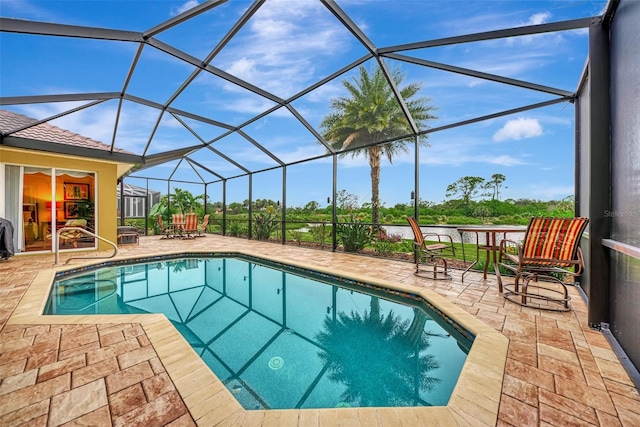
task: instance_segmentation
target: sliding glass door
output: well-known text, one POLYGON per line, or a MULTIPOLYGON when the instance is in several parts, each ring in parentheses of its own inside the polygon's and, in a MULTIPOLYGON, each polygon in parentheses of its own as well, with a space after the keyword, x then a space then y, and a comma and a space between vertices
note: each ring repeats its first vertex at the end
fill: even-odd
MULTIPOLYGON (((55 191, 56 197, 56 202, 62 204, 62 209, 57 211, 57 228, 64 226, 78 227, 96 234, 95 207, 95 177, 93 173, 56 169, 55 191)), ((96 244, 96 239, 85 234, 76 233, 77 237, 72 233, 63 235, 60 241, 60 248, 93 248, 96 244)))
POLYGON ((26 167, 23 167, 22 182, 22 223, 19 229, 22 233, 20 244, 23 252, 29 252, 47 250, 51 250, 51 231, 47 226, 51 220, 52 171, 48 168, 26 167))
MULTIPOLYGON (((95 206, 95 173, 87 172, 17 165, 5 165, 4 184, 4 217, 13 223, 14 231, 13 242, 16 253, 44 251, 51 251, 57 230, 66 226, 79 227, 92 232, 96 231, 95 206)), ((93 248, 97 245, 95 239, 82 233, 63 233, 59 241, 59 249, 82 249, 93 248)))

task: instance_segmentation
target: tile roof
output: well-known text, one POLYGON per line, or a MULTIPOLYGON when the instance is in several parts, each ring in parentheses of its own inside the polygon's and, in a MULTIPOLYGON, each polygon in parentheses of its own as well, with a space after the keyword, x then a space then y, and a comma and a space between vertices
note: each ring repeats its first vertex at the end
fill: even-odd
MULTIPOLYGON (((111 151, 111 145, 106 144, 47 123, 42 123, 38 125, 24 129, 9 135, 5 135, 14 129, 21 128, 33 123, 38 122, 38 120, 27 116, 10 111, 0 109, 0 131, 5 136, 12 136, 48 142, 82 147, 107 151, 111 151)), ((126 153, 130 152, 118 148, 114 148, 113 152, 126 153)))

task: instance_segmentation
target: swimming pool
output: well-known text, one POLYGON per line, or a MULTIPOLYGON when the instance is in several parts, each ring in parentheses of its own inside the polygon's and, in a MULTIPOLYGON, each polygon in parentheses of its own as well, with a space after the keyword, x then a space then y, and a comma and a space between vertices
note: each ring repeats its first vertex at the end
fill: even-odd
POLYGON ((241 404, 247 409, 280 408, 321 408, 347 406, 413 406, 446 405, 471 343, 465 332, 446 322, 424 304, 408 295, 396 296, 366 284, 244 256, 218 256, 209 258, 191 257, 108 267, 57 277, 45 314, 85 315, 89 314, 164 313, 241 404))

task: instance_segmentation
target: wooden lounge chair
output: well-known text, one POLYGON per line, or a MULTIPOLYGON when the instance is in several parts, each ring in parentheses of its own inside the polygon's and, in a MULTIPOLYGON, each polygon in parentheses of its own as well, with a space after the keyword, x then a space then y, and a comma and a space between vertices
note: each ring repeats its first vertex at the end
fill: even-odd
POLYGON ((414 236, 414 256, 416 264, 416 270, 414 274, 419 275, 423 274, 420 268, 420 264, 429 266, 429 270, 425 272, 427 278, 435 280, 451 280, 451 276, 448 273, 447 259, 443 256, 455 256, 455 246, 454 248, 452 237, 436 233, 423 233, 414 217, 406 217, 412 229, 414 236), (426 244, 427 240, 437 241, 437 243, 426 244))
POLYGON ((205 214, 207 215, 204 215, 202 223, 198 227, 196 237, 206 237, 207 226, 208 226, 210 214, 205 214))
MULTIPOLYGON (((530 222, 522 243, 505 240, 501 241, 498 264, 516 274, 513 285, 504 284, 504 297, 510 301, 524 306, 547 310, 562 311, 570 310, 568 290, 565 281, 567 275, 575 279, 581 275, 583 267, 583 257, 579 247, 580 239, 589 221, 587 218, 539 218, 533 217, 530 222)), ((500 284, 503 284, 499 271, 497 277, 500 284)))
POLYGON ((192 239, 196 237, 198 222, 198 216, 194 213, 189 213, 191 214, 186 214, 182 237, 184 239, 189 238, 187 239, 192 239))

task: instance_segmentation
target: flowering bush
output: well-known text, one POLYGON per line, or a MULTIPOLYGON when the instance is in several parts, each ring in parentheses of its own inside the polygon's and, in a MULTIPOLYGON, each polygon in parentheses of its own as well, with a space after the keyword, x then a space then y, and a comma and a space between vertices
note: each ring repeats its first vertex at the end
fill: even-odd
POLYGON ((384 229, 381 229, 376 233, 377 235, 373 242, 374 251, 382 255, 388 256, 394 252, 398 243, 402 242, 402 236, 398 234, 387 234, 384 229))

